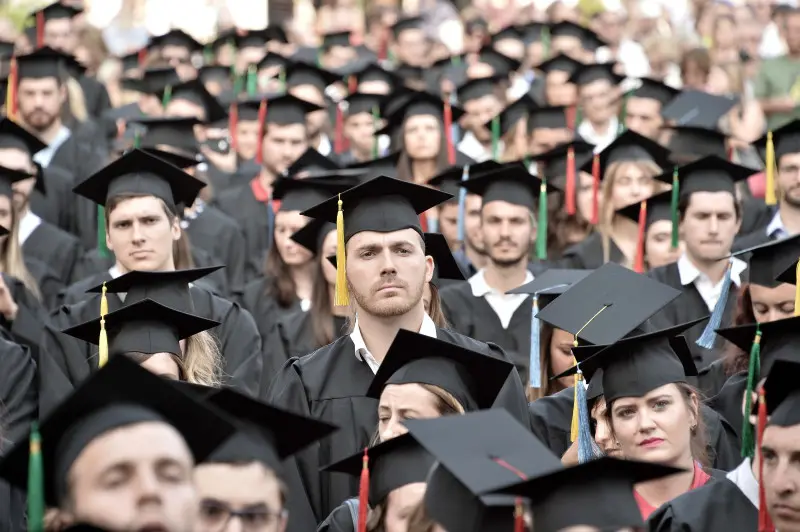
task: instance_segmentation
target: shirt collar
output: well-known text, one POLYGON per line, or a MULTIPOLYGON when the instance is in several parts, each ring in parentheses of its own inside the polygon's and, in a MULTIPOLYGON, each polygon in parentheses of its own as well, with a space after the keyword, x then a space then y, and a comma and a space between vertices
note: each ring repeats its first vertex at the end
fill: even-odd
MULTIPOLYGON (((491 293, 497 293, 497 291, 490 287, 487 283, 485 277, 485 269, 481 269, 467 281, 471 286, 473 297, 483 297, 491 293)), ((533 274, 528 270, 526 270, 525 279, 522 284, 527 284, 533 280, 533 274)))
POLYGON ((66 127, 62 125, 51 143, 44 149, 38 152, 33 156, 33 160, 42 166, 43 168, 47 168, 50 164, 55 154, 64 142, 65 142, 71 137, 71 131, 66 127))
POLYGON ((616 138, 619 127, 619 121, 616 116, 612 116, 608 124, 608 128, 605 132, 597 133, 588 120, 584 120, 578 127, 578 133, 580 137, 589 141, 595 144, 595 153, 598 153, 604 149, 616 138))
POLYGON ((743 462, 734 470, 726 474, 726 478, 735 484, 755 507, 759 508, 759 487, 758 482, 753 473, 751 463, 749 458, 745 458, 743 462))
MULTIPOLYGON (((702 274, 688 258, 685 252, 678 260, 677 265, 679 273, 681 285, 686 286, 695 282, 702 274)), ((737 257, 731 257, 732 264, 731 269, 731 281, 738 287, 741 283, 741 273, 747 268, 747 263, 737 257)))
POLYGON ((781 210, 777 209, 769 224, 767 225, 766 230, 766 235, 770 238, 782 238, 790 235, 789 233, 784 225, 780 215, 780 211, 781 210))
MULTIPOLYGON (((368 350, 361 332, 357 314, 355 320, 353 330, 349 336, 355 347, 355 354, 358 359, 362 360, 362 354, 370 352, 368 350)), ((428 314, 424 313, 421 326, 418 332, 419 334, 433 338, 437 338, 437 328, 435 324, 428 314)))
POLYGON ((24 244, 24 243, 41 223, 41 219, 29 209, 21 219, 19 223, 18 237, 20 244, 24 244))
POLYGON ((333 148, 329 137, 324 134, 320 134, 320 142, 318 148, 317 146, 317 151, 324 156, 328 156, 332 154, 333 148))

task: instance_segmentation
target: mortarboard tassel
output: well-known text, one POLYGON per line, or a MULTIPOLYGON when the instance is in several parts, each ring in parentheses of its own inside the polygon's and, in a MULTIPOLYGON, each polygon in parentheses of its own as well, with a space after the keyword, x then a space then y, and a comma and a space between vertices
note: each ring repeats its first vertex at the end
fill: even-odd
MULTIPOLYGON (((458 207, 457 234, 457 238, 459 242, 464 243, 466 238, 465 231, 465 204, 467 192, 465 188, 459 186, 458 207)), ((463 182, 469 179, 469 165, 465 165, 462 170, 461 182, 463 182)))
POLYGON ((449 98, 446 98, 444 102, 444 127, 448 160, 448 164, 452 166, 456 164, 456 158, 455 147, 453 142, 452 125, 453 127, 452 116, 452 107, 449 98))
POLYGON ((255 65, 250 65, 247 69, 246 80, 246 91, 248 96, 253 96, 257 94, 258 90, 258 82, 257 73, 255 65))
POLYGON ((548 203, 546 179, 542 177, 542 182, 540 186, 538 212, 538 217, 536 243, 536 252, 538 260, 547 260, 547 255, 548 243, 547 239, 548 231, 548 203))
POLYGON ((731 282, 731 276, 732 262, 730 259, 727 265, 719 298, 715 305, 710 318, 702 334, 695 344, 706 349, 712 349, 716 336, 715 330, 720 328, 723 315, 729 294, 731 282))
POLYGON ((800 278, 800 261, 798 261, 795 274, 796 275, 795 288, 795 305, 794 316, 800 316, 800 280, 796 280, 800 278))
POLYGON ((529 382, 531 388, 541 388, 541 363, 540 340, 540 323, 537 316, 539 311, 538 294, 534 294, 532 300, 531 334, 529 360, 529 382))
POLYGON ((621 135, 626 129, 625 123, 627 114, 627 107, 630 91, 623 96, 620 112, 618 120, 619 124, 618 125, 617 135, 621 135))
MULTIPOLYGON (((765 494, 765 489, 763 479, 763 469, 764 465, 763 456, 761 448, 763 436, 767 421, 767 409, 764 389, 762 388, 759 392, 758 403, 759 401, 758 416, 758 440, 759 472, 758 476, 759 494, 759 509, 758 532, 774 532, 775 528, 768 511, 765 494)), ((745 411, 745 415, 749 417, 749 413, 745 411)))
POLYGON ((599 224, 599 195, 601 178, 600 173, 600 161, 599 154, 595 153, 593 156, 592 167, 592 176, 593 180, 592 187, 592 217, 591 222, 594 226, 599 224))
POLYGON ((675 165, 673 172, 673 177, 671 195, 671 219, 672 223, 671 238, 671 249, 677 249, 679 245, 679 209, 678 209, 680 194, 680 184, 678 167, 675 165))
POLYGON ((238 106, 236 102, 232 102, 229 108, 228 127, 231 140, 231 144, 234 151, 238 151, 237 137, 236 133, 238 121, 238 106))
MULTIPOLYGON (((454 146, 454 150, 460 141, 458 125, 454 123, 450 128, 452 145, 454 146)), ((449 95, 451 105, 458 105, 458 100, 455 91, 449 95)))
POLYGON ((376 134, 378 130, 378 126, 380 118, 379 108, 376 104, 372 109, 373 136, 372 151, 372 159, 377 159, 379 156, 379 136, 376 134))
POLYGON ((524 512, 524 508, 522 498, 518 497, 515 499, 514 522, 514 532, 525 532, 524 512))
POLYGON ((106 239, 105 215, 104 206, 98 205, 97 210, 97 246, 99 253, 102 257, 107 258, 110 256, 110 252, 107 246, 106 239))
POLYGON ((98 368, 102 368, 108 361, 108 340, 105 325, 105 317, 108 313, 108 306, 106 292, 106 283, 104 282, 102 286, 100 310, 100 333, 98 345, 99 345, 98 354, 98 368))
POLYGON ((583 116, 582 109, 581 107, 576 105, 575 110, 575 120, 574 124, 573 131, 576 132, 578 127, 579 127, 583 120, 583 116))
POLYGON ((500 133, 500 120, 498 115, 493 118, 491 122, 491 136, 492 156, 493 160, 498 161, 500 157, 499 149, 500 133))
POLYGON ((256 162, 260 165, 263 161, 263 140, 266 126, 265 122, 267 114, 267 100, 263 99, 260 103, 259 107, 258 116, 259 131, 258 138, 258 144, 256 158, 256 162))
POLYGON ((645 246, 647 210, 647 203, 646 200, 640 203, 640 210, 638 222, 637 241, 637 246, 633 269, 637 273, 644 273, 645 269, 645 246))
POLYGON ((345 264, 346 259, 343 211, 343 203, 341 199, 341 195, 338 196, 338 209, 336 221, 337 239, 337 249, 336 251, 337 265, 334 304, 337 306, 349 306, 349 300, 345 264))
POLYGON ((380 39, 378 50, 378 58, 379 62, 383 62, 387 60, 388 54, 388 50, 389 42, 388 35, 384 34, 380 39))
POLYGON ((138 65, 140 68, 144 68, 147 58, 147 51, 146 47, 141 48, 137 53, 137 61, 138 65))
MULTIPOLYGON (((573 407, 570 435, 570 441, 574 443, 580 436, 580 431, 583 430, 589 431, 588 423, 581 427, 580 419, 581 413, 578 401, 579 397, 579 386, 583 386, 583 378, 582 373, 579 368, 575 376, 574 388, 573 407)), ((582 326, 574 336, 573 347, 578 347, 579 343, 578 338, 581 332, 598 316, 610 305, 605 305, 582 326)), ((586 403, 585 394, 585 390, 583 390, 583 396, 584 408, 586 403)), ((579 365, 573 354, 575 362, 575 366, 579 365)), ((588 438, 591 440, 591 433, 588 438)))
POLYGON ((41 451, 41 436, 39 430, 37 421, 33 421, 31 425, 31 431, 29 439, 29 455, 27 489, 27 530, 30 532, 38 532, 44 529, 44 516, 45 512, 44 489, 44 472, 43 459, 41 451))
POLYGON ((568 150, 567 157, 565 196, 566 210, 568 215, 575 215, 576 211, 576 168, 574 148, 571 145, 568 150))
POLYGON ((41 10, 36 13, 36 48, 39 49, 44 46, 44 37, 45 23, 44 12, 45 11, 41 10))
POLYGON ((543 49, 543 57, 548 59, 550 52, 550 48, 551 38, 550 31, 549 27, 545 26, 542 29, 540 36, 541 41, 543 49))
POLYGON ((279 72, 279 76, 280 88, 281 92, 287 91, 286 90, 286 74, 285 70, 282 66, 279 72))
POLYGON ((334 133, 334 152, 338 155, 342 154, 345 150, 344 146, 345 142, 343 130, 344 125, 343 123, 344 119, 342 106, 342 102, 338 102, 336 105, 335 126, 334 133))
POLYGON ((750 422, 749 415, 752 405, 752 394, 759 377, 760 363, 760 344, 762 333, 758 324, 750 353, 748 370, 742 431, 742 447, 741 454, 743 458, 748 458, 753 459, 755 450, 754 428, 750 422))
POLYGON ((590 430, 590 425, 586 393, 586 388, 581 370, 577 370, 575 387, 576 387, 575 399, 577 403, 577 409, 578 427, 577 431, 578 451, 578 461, 581 465, 597 457, 593 446, 593 439, 590 430))
POLYGON ((369 465, 368 448, 365 448, 363 457, 359 488, 359 505, 357 527, 356 532, 366 532, 366 524, 369 507, 368 506, 369 482, 369 465))
POLYGON ((139 149, 141 144, 141 131, 137 129, 134 133, 133 146, 134 149, 139 149))
POLYGON ((348 94, 352 95, 353 94, 357 92, 357 79, 355 75, 354 74, 349 76, 347 81, 348 83, 348 94))
POLYGON ((576 127, 577 121, 576 122, 577 114, 577 105, 568 107, 565 111, 565 115, 567 127, 568 128, 574 131, 576 127))
POLYGON ((171 99, 172 93, 172 89, 171 85, 167 85, 164 91, 164 93, 162 97, 162 107, 166 107, 169 103, 171 99))
POLYGON ((767 205, 775 205, 777 201, 775 190, 775 179, 774 175, 776 162, 773 135, 772 131, 768 131, 767 136, 765 163, 766 184, 765 195, 765 201, 767 205))
POLYGON ((7 83, 6 98, 6 102, 5 104, 7 117, 13 120, 17 120, 17 91, 18 87, 17 83, 18 75, 18 66, 16 58, 12 57, 10 61, 10 69, 7 83))
POLYGON ((203 49, 203 58, 205 65, 212 65, 214 61, 214 56, 213 51, 210 45, 206 45, 203 49))

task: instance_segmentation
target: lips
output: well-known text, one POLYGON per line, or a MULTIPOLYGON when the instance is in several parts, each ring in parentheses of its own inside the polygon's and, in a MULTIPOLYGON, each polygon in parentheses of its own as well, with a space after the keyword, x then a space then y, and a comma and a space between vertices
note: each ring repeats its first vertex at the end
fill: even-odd
POLYGON ((660 438, 648 438, 650 439, 643 440, 638 446, 643 447, 650 448, 659 446, 664 440, 660 438))

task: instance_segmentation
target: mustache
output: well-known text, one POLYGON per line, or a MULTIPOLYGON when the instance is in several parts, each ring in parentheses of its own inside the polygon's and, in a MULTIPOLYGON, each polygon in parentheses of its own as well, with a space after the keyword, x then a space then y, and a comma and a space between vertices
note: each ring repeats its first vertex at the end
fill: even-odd
POLYGON ((377 293, 380 289, 388 284, 390 284, 404 289, 408 288, 408 284, 400 280, 396 277, 388 279, 384 279, 374 284, 372 288, 372 293, 377 293))
POLYGON ((506 244, 514 246, 516 245, 514 241, 512 239, 508 238, 501 238, 501 239, 497 241, 494 245, 496 247, 501 245, 506 244))

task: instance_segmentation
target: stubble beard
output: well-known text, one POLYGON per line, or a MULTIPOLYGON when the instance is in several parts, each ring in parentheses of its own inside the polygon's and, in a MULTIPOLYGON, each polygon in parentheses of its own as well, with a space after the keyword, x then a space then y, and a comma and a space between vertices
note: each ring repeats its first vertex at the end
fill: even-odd
POLYGON ((422 299, 424 287, 424 278, 417 286, 408 286, 409 298, 392 298, 393 301, 381 300, 383 301, 375 301, 370 295, 366 295, 358 292, 348 280, 348 288, 350 293, 360 309, 373 316, 380 318, 389 318, 401 316, 412 310, 422 299))

